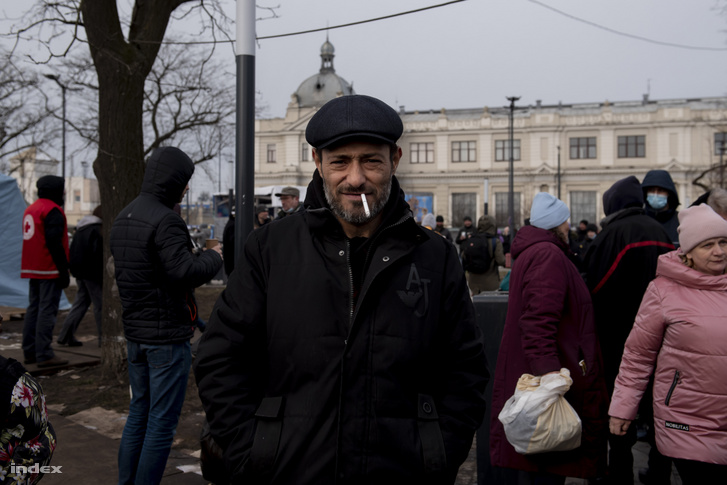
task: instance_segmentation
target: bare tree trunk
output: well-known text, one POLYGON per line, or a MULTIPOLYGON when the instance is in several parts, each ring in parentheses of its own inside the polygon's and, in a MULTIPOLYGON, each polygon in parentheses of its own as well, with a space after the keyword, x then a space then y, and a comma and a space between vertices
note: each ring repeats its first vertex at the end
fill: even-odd
MULTIPOLYGON (((135 3, 127 42, 124 38, 118 15, 116 0, 83 0, 80 5, 89 46, 98 77, 99 89, 99 150, 93 165, 98 180, 103 209, 104 254, 106 261, 110 261, 109 239, 110 229, 117 214, 139 194, 144 171, 142 122, 144 82, 157 56, 171 13, 186 0, 149 0, 135 3)), ((112 273, 106 271, 104 276, 103 315, 102 331, 104 336, 103 343, 102 364, 105 375, 117 378, 126 368, 126 356, 121 307, 112 273)))
MULTIPOLYGON (((143 177, 144 166, 143 159, 143 139, 141 122, 142 118, 143 80, 127 77, 122 80, 118 74, 102 74, 102 69, 98 69, 100 88, 104 83, 101 79, 112 77, 116 89, 100 89, 99 116, 100 138, 99 150, 94 166, 103 203, 103 227, 104 241, 110 241, 110 229, 117 214, 132 200, 138 195, 143 177), (138 144, 130 140, 139 140, 138 144)), ((104 302, 103 335, 108 337, 103 340, 102 364, 105 374, 111 376, 117 375, 125 371, 126 347, 123 337, 122 311, 113 273, 106 272, 104 284, 104 302)), ((109 246, 105 243, 104 252, 105 260, 109 261, 111 256, 109 246)))

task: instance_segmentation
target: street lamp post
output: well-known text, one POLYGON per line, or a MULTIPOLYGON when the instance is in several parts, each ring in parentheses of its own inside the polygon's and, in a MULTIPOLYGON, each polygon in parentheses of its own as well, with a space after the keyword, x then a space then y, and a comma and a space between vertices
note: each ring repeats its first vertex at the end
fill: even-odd
POLYGON ((562 200, 561 197, 561 148, 559 144, 557 147, 557 197, 562 200))
POLYGON ((720 188, 724 188, 724 166, 723 162, 726 146, 725 148, 725 143, 724 139, 723 139, 720 144, 720 188))
POLYGON ((44 74, 45 77, 54 81, 58 84, 62 91, 62 177, 65 183, 66 171, 66 94, 67 86, 60 82, 58 75, 50 74, 44 74))
POLYGON ((515 96, 505 98, 510 101, 510 119, 509 142, 509 182, 508 205, 508 218, 510 230, 510 238, 514 237, 515 233, 514 214, 514 116, 515 102, 521 98, 515 96))

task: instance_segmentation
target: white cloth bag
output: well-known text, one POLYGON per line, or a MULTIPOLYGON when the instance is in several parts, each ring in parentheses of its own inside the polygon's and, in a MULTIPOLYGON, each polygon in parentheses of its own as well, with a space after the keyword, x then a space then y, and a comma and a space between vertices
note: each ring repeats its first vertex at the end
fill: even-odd
POLYGON ((498 417, 504 428, 507 439, 517 452, 523 454, 533 454, 546 452, 571 450, 580 446, 581 438, 581 421, 574 409, 563 397, 573 383, 568 368, 562 368, 559 374, 551 374, 540 376, 524 374, 519 378, 514 395, 508 399, 498 417))

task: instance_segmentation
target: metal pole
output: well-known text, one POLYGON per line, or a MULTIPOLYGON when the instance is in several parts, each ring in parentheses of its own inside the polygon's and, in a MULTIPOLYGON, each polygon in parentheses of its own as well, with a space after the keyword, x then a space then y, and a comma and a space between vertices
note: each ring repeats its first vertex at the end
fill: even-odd
POLYGON ((236 52, 237 74, 236 131, 236 199, 235 208, 236 212, 235 221, 235 262, 241 261, 242 248, 247 237, 253 229, 254 183, 254 125, 255 103, 255 0, 237 0, 236 15, 236 52))
POLYGON ((61 87, 62 93, 62 177, 65 183, 66 171, 66 86, 62 84, 56 80, 61 87))
POLYGON ((66 162, 66 91, 67 87, 59 81, 60 76, 53 74, 45 74, 44 77, 52 80, 58 84, 62 91, 62 177, 65 181, 66 172, 65 168, 66 162))
POLYGON ((509 145, 509 182, 508 205, 508 221, 510 236, 513 239, 515 234, 514 211, 514 116, 515 102, 521 98, 515 96, 505 98, 510 101, 510 122, 509 145))
POLYGON ((723 140, 721 141, 720 150, 720 188, 724 188, 724 168, 723 161, 725 150, 725 141, 723 140))
POLYGON ((557 197, 562 200, 561 197, 561 148, 559 144, 557 147, 557 197))
POLYGON ((219 142, 218 163, 218 193, 221 193, 221 174, 222 152, 222 136, 220 131, 219 138, 219 142))
POLYGON ((486 178, 484 181, 484 214, 488 216, 488 211, 489 191, 489 179, 486 178))

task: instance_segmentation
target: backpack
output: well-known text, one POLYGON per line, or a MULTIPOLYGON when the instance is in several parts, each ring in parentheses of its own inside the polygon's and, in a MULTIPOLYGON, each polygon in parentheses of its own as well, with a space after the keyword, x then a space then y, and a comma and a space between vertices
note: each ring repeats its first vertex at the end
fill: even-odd
POLYGON ((474 235, 463 242, 463 255, 462 253, 463 268, 467 271, 474 274, 482 274, 486 272, 490 269, 494 256, 497 241, 494 237, 490 238, 485 236, 474 235), (488 243, 488 239, 491 240, 491 248, 488 243))

